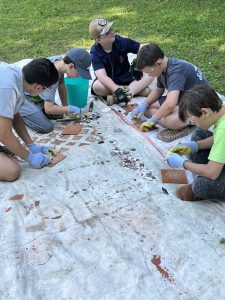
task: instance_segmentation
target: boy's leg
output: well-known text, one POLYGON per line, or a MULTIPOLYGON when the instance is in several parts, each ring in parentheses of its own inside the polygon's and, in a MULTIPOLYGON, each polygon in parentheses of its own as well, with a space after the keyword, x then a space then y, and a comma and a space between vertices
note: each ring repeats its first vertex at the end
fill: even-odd
POLYGON ((20 167, 18 163, 12 159, 11 159, 2 153, 0 153, 0 180, 3 181, 13 181, 17 179, 19 177, 20 173, 20 167))
MULTIPOLYGON (((207 164, 208 162, 208 158, 210 150, 211 149, 207 149, 205 150, 201 150, 195 153, 190 155, 190 159, 195 163, 203 164, 207 164)), ((210 131, 201 129, 202 128, 196 128, 191 137, 191 140, 196 142, 207 138, 213 135, 214 134, 210 131)))
POLYGON ((148 94, 149 96, 150 90, 148 87, 152 82, 154 79, 154 77, 149 76, 146 74, 144 74, 142 78, 139 81, 135 80, 130 83, 128 87, 130 92, 131 92, 133 96, 137 95, 146 96, 147 98, 148 94))
POLYGON ((48 133, 52 131, 53 129, 53 123, 49 120, 48 116, 44 113, 43 108, 44 105, 43 102, 35 104, 32 101, 26 100, 21 108, 19 112, 23 118, 24 121, 27 126, 40 133, 48 133))
POLYGON ((99 96, 106 97, 107 95, 111 95, 113 93, 108 89, 97 79, 95 80, 94 81, 92 85, 92 93, 99 96))
POLYGON ((224 185, 225 179, 225 169, 224 167, 218 179, 214 180, 199 176, 196 176, 192 184, 192 189, 197 198, 204 199, 210 199, 225 200, 225 183, 224 185))
MULTIPOLYGON (((159 125, 160 125, 166 128, 175 130, 176 129, 180 129, 186 127, 190 123, 189 121, 185 122, 182 122, 179 118, 178 111, 179 109, 177 105, 172 112, 167 116, 159 120, 159 125)), ((160 106, 159 102, 155 102, 145 113, 146 117, 150 118, 153 115, 159 110, 160 106)))
POLYGON ((23 119, 26 125, 39 133, 48 133, 52 131, 54 126, 50 119, 45 115, 43 111, 39 111, 35 113, 30 115, 24 116, 23 115, 23 119))

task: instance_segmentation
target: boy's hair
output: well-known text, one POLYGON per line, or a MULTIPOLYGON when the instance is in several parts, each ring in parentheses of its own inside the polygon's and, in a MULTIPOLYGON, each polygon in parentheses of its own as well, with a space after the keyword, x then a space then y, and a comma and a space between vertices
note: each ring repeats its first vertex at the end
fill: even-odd
POLYGON ((54 65, 49 59, 45 58, 39 58, 33 60, 23 67, 22 71, 23 73, 24 78, 29 84, 33 84, 36 83, 41 85, 45 87, 49 87, 56 83, 59 79, 58 71, 57 70, 54 65))
POLYGON ((189 116, 190 115, 198 117, 201 117, 202 114, 201 109, 204 108, 209 108, 214 112, 218 112, 221 108, 223 104, 223 102, 222 101, 214 90, 207 86, 201 85, 197 85, 192 88, 191 89, 184 92, 179 103, 179 116, 182 121, 185 121, 189 116))
POLYGON ((159 46, 153 43, 149 43, 151 44, 144 45, 140 50, 137 55, 137 67, 139 70, 143 70, 144 67, 148 66, 150 67, 154 65, 158 59, 163 59, 164 57, 164 53, 159 46))
POLYGON ((73 64, 76 69, 76 66, 74 62, 66 55, 63 59, 63 62, 68 65, 71 64, 73 64))

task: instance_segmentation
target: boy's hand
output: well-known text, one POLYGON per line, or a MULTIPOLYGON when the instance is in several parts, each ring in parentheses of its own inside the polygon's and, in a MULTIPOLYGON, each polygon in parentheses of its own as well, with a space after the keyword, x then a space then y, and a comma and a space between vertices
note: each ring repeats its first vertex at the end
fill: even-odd
POLYGON ((141 124, 140 128, 141 130, 146 132, 152 130, 153 128, 154 130, 156 126, 159 120, 159 119, 152 117, 145 122, 141 124))
POLYGON ((193 141, 188 142, 180 143, 177 147, 173 148, 172 146, 169 150, 171 150, 171 151, 180 155, 189 155, 193 153, 195 153, 199 150, 199 146, 197 142, 193 141))
POLYGON ((68 113, 70 114, 73 113, 77 114, 81 114, 81 109, 75 106, 71 105, 67 106, 69 107, 68 113))
POLYGON ((145 102, 142 103, 131 112, 131 118, 134 119, 140 119, 141 117, 144 113, 147 108, 148 110, 149 105, 145 102))
POLYGON ((49 155, 50 153, 54 153, 54 149, 50 146, 46 145, 47 146, 39 145, 38 145, 34 143, 32 144, 28 144, 27 146, 30 152, 34 154, 39 153, 41 152, 46 154, 49 155))
POLYGON ((51 159, 47 157, 47 156, 42 153, 34 153, 36 154, 30 153, 26 160, 32 167, 37 168, 41 168, 47 165, 51 162, 51 159))
POLYGON ((135 57, 135 60, 134 58, 132 62, 131 62, 129 71, 132 73, 133 77, 133 79, 139 81, 143 76, 143 72, 137 69, 137 60, 135 57))
POLYGON ((170 154, 172 155, 166 157, 167 162, 170 167, 173 168, 184 168, 184 162, 188 160, 187 159, 175 153, 170 154))
POLYGON ((119 103, 126 102, 124 103, 128 103, 132 98, 132 94, 129 91, 128 89, 121 87, 120 87, 115 91, 115 95, 119 103))

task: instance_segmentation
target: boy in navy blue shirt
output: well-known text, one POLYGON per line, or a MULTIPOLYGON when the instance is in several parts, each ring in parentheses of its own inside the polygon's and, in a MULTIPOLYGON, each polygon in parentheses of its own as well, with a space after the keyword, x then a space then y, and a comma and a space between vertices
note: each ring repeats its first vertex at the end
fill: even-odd
POLYGON ((92 64, 95 72, 96 78, 92 86, 92 93, 103 97, 110 95, 115 94, 117 102, 128 102, 134 95, 141 94, 144 96, 148 96, 149 92, 148 85, 153 81, 153 77, 144 76, 138 80, 134 80, 133 75, 130 69, 130 65, 127 54, 132 53, 137 54, 143 45, 133 40, 116 35, 112 27, 114 22, 108 22, 104 19, 96 19, 90 23, 89 30, 90 36, 95 40, 95 44, 91 47, 91 54, 92 64))

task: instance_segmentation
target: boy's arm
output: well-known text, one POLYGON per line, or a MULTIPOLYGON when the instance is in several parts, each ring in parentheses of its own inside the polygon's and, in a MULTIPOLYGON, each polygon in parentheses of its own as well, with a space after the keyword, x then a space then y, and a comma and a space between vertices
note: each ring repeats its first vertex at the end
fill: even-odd
POLYGON ((27 130, 24 122, 22 118, 18 112, 16 115, 15 113, 14 119, 12 121, 12 125, 14 129, 20 138, 24 141, 26 145, 32 143, 32 140, 27 130))
POLYGON ((64 83, 62 83, 58 85, 58 90, 60 101, 61 99, 62 106, 68 106, 67 97, 67 93, 66 88, 64 83))
POLYGON ((99 70, 95 71, 96 76, 99 81, 107 88, 113 93, 117 90, 119 86, 116 84, 115 84, 113 80, 109 77, 108 76, 105 70, 106 69, 97 69, 99 70))
POLYGON ((145 100, 145 102, 149 105, 151 105, 157 101, 158 101, 158 100, 163 94, 165 89, 163 88, 155 87, 157 88, 155 88, 151 91, 149 95, 145 100))
POLYGON ((214 138, 215 137, 211 136, 207 138, 202 140, 197 141, 199 148, 198 150, 208 149, 212 149, 211 148, 214 142, 214 138))
POLYGON ((193 163, 189 161, 185 161, 184 164, 185 169, 189 170, 194 173, 200 176, 202 176, 208 178, 212 180, 216 180, 219 176, 224 166, 224 164, 212 161, 209 161, 208 164, 199 164, 193 163))
POLYGON ((48 101, 44 101, 44 109, 46 114, 53 115, 58 115, 66 113, 70 112, 69 111, 69 106, 60 106, 55 104, 55 103, 48 101))
POLYGON ((17 115, 13 121, 12 119, 0 116, 0 141, 12 152, 16 155, 24 159, 28 158, 29 152, 26 148, 21 145, 19 141, 13 133, 12 130, 12 125, 19 134, 21 134, 21 139, 23 136, 25 143, 30 143, 30 140, 32 144, 32 142, 28 134, 24 133, 23 129, 18 129, 18 126, 20 126, 21 119, 20 121, 17 115))
POLYGON ((157 118, 159 120, 164 117, 165 117, 170 114, 173 110, 178 104, 178 102, 180 91, 175 90, 177 91, 172 91, 168 93, 166 99, 163 104, 162 104, 157 112, 154 116, 154 118, 157 118))

